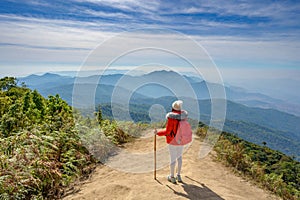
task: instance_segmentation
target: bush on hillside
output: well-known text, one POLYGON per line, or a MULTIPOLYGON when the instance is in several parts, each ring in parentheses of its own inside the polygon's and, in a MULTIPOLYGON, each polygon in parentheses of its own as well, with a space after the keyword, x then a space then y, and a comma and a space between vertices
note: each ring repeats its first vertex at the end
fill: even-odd
POLYGON ((219 159, 224 161, 238 171, 252 178, 266 188, 284 199, 294 199, 292 200, 300 199, 300 163, 288 156, 280 152, 272 150, 265 146, 259 146, 241 139, 231 134, 223 132, 219 139, 219 140, 215 147, 216 152, 219 159))
POLYGON ((82 144, 79 136, 75 129, 75 125, 71 107, 57 95, 51 96, 47 99, 43 98, 37 91, 32 91, 27 88, 17 86, 17 79, 6 77, 0 80, 0 144, 0 199, 41 199, 45 198, 58 199, 64 193, 64 189, 85 174, 90 173, 94 159, 82 144))

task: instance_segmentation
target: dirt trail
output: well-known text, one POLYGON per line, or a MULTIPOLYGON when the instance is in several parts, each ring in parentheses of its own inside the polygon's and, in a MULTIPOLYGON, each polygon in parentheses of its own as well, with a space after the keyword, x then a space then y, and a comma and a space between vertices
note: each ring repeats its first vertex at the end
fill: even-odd
POLYGON ((182 176, 184 183, 172 184, 165 179, 169 172, 169 166, 164 164, 168 162, 168 154, 164 137, 157 137, 157 143, 158 155, 157 162, 159 170, 157 170, 157 180, 153 180, 153 171, 148 171, 153 169, 153 137, 146 136, 126 145, 124 151, 109 160, 107 164, 111 166, 103 165, 97 167, 94 173, 89 181, 81 186, 79 192, 69 195, 63 199, 70 200, 84 199, 88 200, 117 199, 177 199, 214 199, 218 200, 222 199, 231 200, 249 200, 280 199, 261 189, 231 172, 228 168, 224 167, 221 163, 214 161, 213 156, 209 155, 202 159, 199 159, 199 149, 202 144, 199 140, 195 139, 192 144, 183 155, 183 159, 182 176), (128 172, 130 168, 137 173, 128 172), (135 153, 137 155, 144 155, 135 157, 135 153), (142 154, 146 152, 149 154, 142 154))

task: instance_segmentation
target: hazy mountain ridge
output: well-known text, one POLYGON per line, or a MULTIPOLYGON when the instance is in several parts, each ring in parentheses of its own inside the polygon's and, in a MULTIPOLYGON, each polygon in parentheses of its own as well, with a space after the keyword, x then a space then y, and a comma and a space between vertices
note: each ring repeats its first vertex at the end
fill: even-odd
MULTIPOLYGON (((93 105, 90 105, 84 104, 85 100, 86 97, 90 95, 90 90, 95 87, 95 99, 96 104, 99 104, 111 102, 113 91, 117 88, 111 85, 101 85, 101 87, 97 87, 93 84, 89 83, 85 83, 83 84, 79 84, 80 89, 80 93, 76 94, 77 102, 84 103, 81 105, 73 105, 76 107, 89 107, 93 105)), ((56 94, 57 93, 65 100, 71 105, 73 104, 73 94, 74 84, 65 84, 67 85, 59 86, 55 86, 51 88, 38 89, 40 93, 44 96, 48 96, 48 93, 52 94, 56 94)), ((132 98, 132 101, 140 99, 145 99, 150 98, 138 93, 135 93, 132 98)), ((117 95, 121 97, 129 93, 130 93, 130 91, 123 88, 122 88, 118 90, 122 92, 121 93, 117 95)))
MULTIPOLYGON (((200 108, 200 119, 208 123, 211 115, 211 105, 208 87, 220 90, 223 86, 213 83, 208 83, 198 78, 194 77, 181 76, 174 72, 161 71, 139 76, 134 76, 119 74, 106 75, 101 77, 97 75, 77 78, 50 74, 45 74, 41 76, 32 75, 24 78, 20 78, 18 82, 25 82, 28 87, 32 89, 37 89, 42 95, 46 96, 57 93, 71 105, 74 86, 74 82, 80 89, 76 97, 83 104, 76 104, 73 106, 88 107, 93 105, 84 101, 87 95, 94 91, 95 95, 95 104, 101 104, 110 103, 114 89, 118 91, 117 98, 124 99, 130 95, 129 104, 136 105, 130 108, 133 119, 149 121, 149 109, 151 105, 158 104, 163 106, 167 112, 170 108, 170 104, 178 95, 169 90, 165 87, 160 86, 154 83, 163 79, 164 85, 173 84, 177 84, 179 79, 190 84, 191 88, 195 90, 200 108), (133 91, 131 89, 143 83, 150 83, 133 91), (92 92, 91 88, 96 88, 92 92)), ((300 158, 299 152, 300 142, 300 117, 280 111, 274 109, 273 105, 282 101, 274 99, 262 94, 256 93, 249 93, 241 88, 225 86, 227 100, 226 101, 227 108, 226 119, 224 130, 238 134, 242 138, 261 145, 264 141, 270 147, 288 154, 293 155, 299 160, 300 158), (255 107, 245 106, 249 103, 254 103, 255 107), (239 104, 243 101, 246 105, 239 104), (265 107, 263 109, 258 107, 265 107)), ((195 101, 185 90, 180 94, 185 101, 185 105, 190 112, 190 116, 193 116, 193 107, 187 102, 195 101), (188 97, 184 97, 186 93, 188 97)), ((109 109, 106 105, 106 113, 110 113, 109 109)), ((118 112, 123 112, 120 106, 118 112)))
POLYGON ((242 85, 250 91, 254 91, 271 96, 275 98, 278 98, 291 104, 298 104, 299 106, 300 99, 299 92, 297 95, 297 91, 299 91, 300 82, 300 80, 297 80, 293 78, 292 77, 288 79, 284 78, 272 79, 274 78, 265 77, 267 78, 259 78, 255 80, 257 81, 252 81, 249 79, 242 79, 234 81, 233 85, 242 85))
MULTIPOLYGON (((190 85, 195 92, 198 99, 209 99, 210 95, 208 91, 208 87, 214 89, 221 89, 225 88, 227 99, 245 105, 252 107, 277 109, 281 111, 286 112, 300 116, 300 107, 268 96, 260 93, 249 92, 242 88, 234 86, 224 86, 203 81, 201 78, 183 75, 183 76, 177 73, 168 71, 156 71, 140 76, 134 76, 119 74, 115 70, 115 74, 99 75, 95 75, 84 77, 73 77, 47 73, 41 76, 35 75, 19 78, 19 82, 25 82, 28 87, 32 89, 36 89, 41 92, 45 96, 47 96, 53 92, 60 93, 58 89, 60 88, 64 90, 65 85, 72 84, 98 84, 102 87, 107 87, 104 85, 109 85, 123 87, 124 89, 131 90, 135 85, 139 85, 147 82, 153 84, 144 85, 135 92, 152 98, 156 98, 173 95, 178 96, 192 96, 188 90, 191 88, 183 89, 181 94, 176 94, 168 88, 155 84, 156 82, 163 83, 167 86, 171 84, 174 85, 178 80, 186 85, 190 85), (55 86, 58 92, 53 89, 55 86)), ((68 95, 60 94, 64 98, 68 95)))

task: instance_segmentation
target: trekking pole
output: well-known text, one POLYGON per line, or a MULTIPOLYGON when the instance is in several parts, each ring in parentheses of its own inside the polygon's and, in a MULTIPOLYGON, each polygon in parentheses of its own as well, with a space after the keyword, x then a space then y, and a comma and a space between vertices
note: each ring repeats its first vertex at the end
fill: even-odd
POLYGON ((154 180, 156 180, 156 133, 155 131, 154 138, 154 180))

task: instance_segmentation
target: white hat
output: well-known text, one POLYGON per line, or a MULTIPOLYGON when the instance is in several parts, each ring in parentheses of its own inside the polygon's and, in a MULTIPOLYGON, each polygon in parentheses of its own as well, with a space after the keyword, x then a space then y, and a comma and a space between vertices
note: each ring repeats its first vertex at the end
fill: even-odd
POLYGON ((182 107, 183 101, 181 100, 176 100, 178 101, 174 101, 172 104, 172 108, 175 110, 180 111, 182 107))

